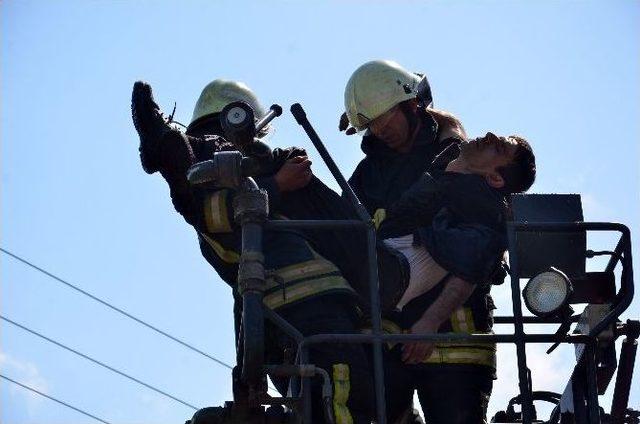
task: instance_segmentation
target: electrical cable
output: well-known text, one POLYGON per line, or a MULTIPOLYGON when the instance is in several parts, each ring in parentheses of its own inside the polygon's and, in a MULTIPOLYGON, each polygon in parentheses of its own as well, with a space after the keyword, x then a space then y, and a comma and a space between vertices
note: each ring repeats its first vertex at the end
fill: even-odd
MULTIPOLYGON (((232 370, 232 366, 197 348, 140 319, 121 309, 93 295, 53 274, 23 258, 1 247, 0 251, 47 276, 57 281, 107 307, 146 327, 152 330, 213 361, 220 365, 232 370)), ((274 386, 268 384, 270 390, 277 391, 274 386)))
POLYGON ((39 395, 49 399, 60 404, 96 420, 106 424, 112 424, 107 421, 89 413, 73 406, 67 403, 52 397, 37 390, 33 388, 0 374, 0 377, 13 383, 35 393, 39 395))
POLYGON ((178 398, 129 375, 115 368, 88 356, 82 353, 35 331, 12 320, 0 314, 0 319, 1 319, 19 328, 58 346, 102 367, 120 375, 145 387, 182 404, 195 410, 199 409, 198 408, 178 398))
POLYGON ((57 281, 107 307, 166 337, 199 354, 231 370, 232 366, 183 341, 148 323, 113 305, 64 280, 24 259, 1 247, 0 246, 0 251, 57 281))

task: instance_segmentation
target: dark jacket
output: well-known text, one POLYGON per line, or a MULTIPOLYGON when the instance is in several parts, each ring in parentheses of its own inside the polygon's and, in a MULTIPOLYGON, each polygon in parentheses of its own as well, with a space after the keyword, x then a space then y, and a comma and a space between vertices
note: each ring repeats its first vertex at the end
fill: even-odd
POLYGON ((438 172, 433 175, 426 173, 393 205, 386 212, 386 217, 379 228, 379 235, 381 239, 416 233, 415 242, 424 246, 438 264, 452 273, 472 283, 479 284, 489 282, 506 248, 506 234, 504 228, 507 210, 505 200, 501 194, 486 183, 483 177, 477 175, 442 172, 438 172))
MULTIPOLYGON (((263 234, 264 267, 267 274, 267 286, 263 302, 273 309, 287 306, 312 297, 333 293, 353 296, 353 291, 334 264, 314 251, 308 241, 301 233, 294 231, 268 231, 263 234)), ((202 254, 224 281, 232 287, 236 288, 241 249, 241 227, 234 222, 233 206, 234 190, 213 188, 192 188, 180 173, 180 178, 169 181, 174 206, 197 231, 202 254)), ((304 150, 293 147, 286 149, 274 149, 270 160, 255 179, 260 188, 267 192, 271 211, 275 210, 280 201, 280 195, 273 176, 289 158, 306 154, 304 150)), ((190 137, 189 142, 196 162, 211 159, 214 152, 232 147, 224 145, 224 139, 217 137, 190 137)), ((269 219, 280 219, 276 214, 271 213, 269 219)))
POLYGON ((399 199, 403 192, 407 189, 427 171, 433 170, 432 163, 437 156, 447 147, 453 143, 454 139, 448 139, 441 142, 437 142, 438 125, 431 115, 424 109, 419 109, 422 126, 409 153, 399 153, 391 149, 373 135, 367 135, 362 139, 361 148, 366 156, 358 165, 349 179, 349 183, 361 202, 372 216, 379 209, 385 209, 399 199))

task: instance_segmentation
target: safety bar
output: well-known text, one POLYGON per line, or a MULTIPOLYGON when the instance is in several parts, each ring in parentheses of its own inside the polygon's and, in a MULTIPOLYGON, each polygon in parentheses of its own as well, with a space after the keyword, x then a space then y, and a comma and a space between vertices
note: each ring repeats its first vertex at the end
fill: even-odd
MULTIPOLYGON (((318 334, 306 337, 300 343, 300 347, 306 347, 307 345, 325 343, 373 343, 374 341, 404 343, 411 342, 428 341, 448 343, 464 343, 468 342, 491 343, 511 343, 515 342, 518 336, 514 334, 472 334, 450 333, 436 333, 432 334, 384 334, 380 335, 366 334, 318 334)), ((553 343, 558 342, 562 343, 581 344, 589 345, 595 343, 595 339, 591 336, 578 334, 566 335, 559 337, 553 334, 541 334, 525 334, 521 339, 528 343, 553 343)))
MULTIPOLYGON (((334 177, 353 206, 362 223, 366 225, 366 239, 370 293, 372 333, 376 335, 381 334, 381 315, 379 291, 379 283, 377 271, 376 233, 371 217, 345 179, 307 118, 306 113, 298 102, 291 106, 290 110, 296 121, 302 127, 334 177)), ((376 413, 378 424, 386 423, 385 389, 384 384, 382 344, 378 339, 373 341, 373 356, 374 384, 376 399, 376 413)), ((306 356, 306 349, 301 352, 306 356)))

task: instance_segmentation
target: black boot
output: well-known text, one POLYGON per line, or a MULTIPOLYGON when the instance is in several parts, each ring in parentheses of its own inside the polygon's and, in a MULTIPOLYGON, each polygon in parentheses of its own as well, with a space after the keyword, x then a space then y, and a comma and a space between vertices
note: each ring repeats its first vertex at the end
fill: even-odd
POLYGON ((145 171, 150 174, 154 173, 160 170, 159 166, 160 142, 164 134, 168 131, 172 129, 167 118, 165 118, 153 97, 151 86, 145 82, 137 81, 133 87, 131 108, 133 121, 140 138, 140 144, 139 149, 142 166, 145 171))

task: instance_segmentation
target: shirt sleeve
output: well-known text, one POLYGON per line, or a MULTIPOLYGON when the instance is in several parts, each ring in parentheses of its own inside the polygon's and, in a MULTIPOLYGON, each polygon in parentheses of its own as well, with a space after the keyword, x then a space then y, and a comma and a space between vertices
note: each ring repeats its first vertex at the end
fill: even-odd
POLYGON ((386 215, 379 228, 379 234, 380 238, 398 237, 404 235, 411 234, 420 228, 430 226, 433 219, 436 214, 442 207, 442 196, 437 183, 428 173, 426 173, 404 193, 399 200, 389 207, 386 211, 386 215))

